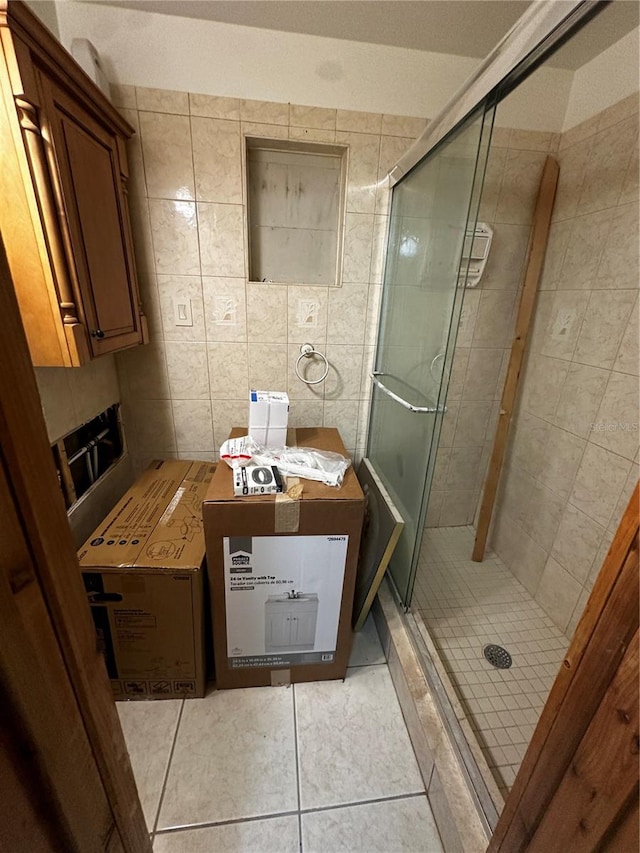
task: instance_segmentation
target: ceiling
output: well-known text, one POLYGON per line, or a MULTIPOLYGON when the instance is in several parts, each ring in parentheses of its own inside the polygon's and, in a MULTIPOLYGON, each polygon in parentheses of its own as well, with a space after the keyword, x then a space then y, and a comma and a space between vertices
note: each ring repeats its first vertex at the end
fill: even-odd
MULTIPOLYGON (((529 6, 532 0, 92 0, 111 6, 246 26, 413 49, 480 58, 485 57, 529 6)), ((616 0, 597 17, 597 23, 581 32, 549 61, 550 65, 570 69, 578 68, 638 25, 639 5, 637 0, 616 0)))

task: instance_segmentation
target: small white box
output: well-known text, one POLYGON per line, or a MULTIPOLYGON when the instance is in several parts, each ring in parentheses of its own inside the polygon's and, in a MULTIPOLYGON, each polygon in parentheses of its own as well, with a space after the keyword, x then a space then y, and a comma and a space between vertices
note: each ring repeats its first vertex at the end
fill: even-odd
POLYGON ((287 427, 282 428, 278 427, 269 427, 267 438, 268 443, 265 445, 271 449, 280 449, 286 446, 287 432, 287 427))
POLYGON ((288 395, 284 392, 272 392, 251 390, 250 395, 249 418, 249 433, 254 440, 260 444, 273 449, 285 446, 288 421, 289 403, 288 395))
POLYGON ((289 401, 288 395, 283 392, 269 392, 269 428, 278 428, 286 430, 288 425, 289 401))

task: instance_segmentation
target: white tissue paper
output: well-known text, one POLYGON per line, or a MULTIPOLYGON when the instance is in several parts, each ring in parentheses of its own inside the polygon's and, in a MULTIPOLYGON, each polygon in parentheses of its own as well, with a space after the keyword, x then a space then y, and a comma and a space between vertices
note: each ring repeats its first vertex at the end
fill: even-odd
POLYGON ((220 457, 233 469, 252 464, 268 466, 276 465, 281 475, 298 477, 318 481, 333 487, 341 487, 345 473, 352 461, 338 453, 302 447, 285 447, 276 451, 259 445, 250 435, 226 440, 220 448, 220 457))

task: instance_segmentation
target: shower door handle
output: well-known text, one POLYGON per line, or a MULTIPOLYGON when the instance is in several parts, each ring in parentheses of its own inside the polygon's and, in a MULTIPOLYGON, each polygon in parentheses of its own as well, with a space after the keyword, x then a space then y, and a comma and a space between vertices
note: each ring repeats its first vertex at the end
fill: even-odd
POLYGON ((369 376, 380 390, 408 410, 414 413, 426 414, 446 413, 446 406, 415 406, 390 390, 378 377, 374 372, 369 376))

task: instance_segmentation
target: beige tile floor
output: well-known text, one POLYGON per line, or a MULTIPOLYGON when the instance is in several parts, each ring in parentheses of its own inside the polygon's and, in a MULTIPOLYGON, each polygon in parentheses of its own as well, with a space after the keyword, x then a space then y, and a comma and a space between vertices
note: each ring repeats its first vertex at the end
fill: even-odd
POLYGON ((568 641, 528 592, 492 551, 488 551, 483 564, 470 561, 475 532, 471 526, 425 529, 412 605, 422 616, 498 786, 505 797, 510 789, 552 684, 568 647, 568 641), (483 647, 490 643, 502 644, 513 657, 511 669, 495 669, 483 656, 483 647))
POLYGON ((156 853, 396 853, 444 853, 375 627, 370 617, 355 642, 346 681, 314 682, 291 687, 212 691, 205 699, 117 703, 146 818, 156 853))

